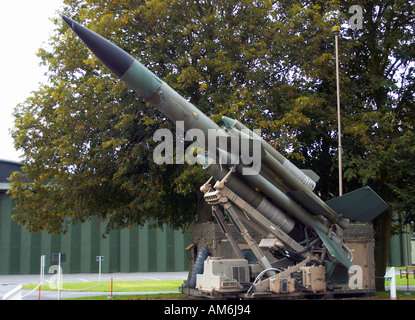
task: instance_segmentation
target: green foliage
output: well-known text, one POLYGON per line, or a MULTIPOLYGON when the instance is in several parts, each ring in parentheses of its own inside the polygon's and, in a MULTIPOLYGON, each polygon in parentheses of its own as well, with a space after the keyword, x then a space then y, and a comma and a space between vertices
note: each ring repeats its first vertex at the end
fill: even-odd
MULTIPOLYGON (((333 26, 347 22, 352 1, 301 1, 287 0, 276 3, 264 0, 150 1, 127 0, 117 1, 87 0, 66 0, 64 13, 115 43, 138 59, 187 99, 218 123, 223 115, 238 119, 249 127, 262 130, 262 136, 299 166, 312 169, 321 176, 318 193, 325 199, 333 197, 337 189, 337 120, 333 26)), ((48 69, 49 82, 16 108, 13 135, 16 146, 23 151, 24 173, 12 175, 12 195, 16 200, 18 214, 15 218, 32 230, 64 231, 66 225, 96 216, 108 222, 108 230, 142 224, 151 218, 158 225, 168 224, 174 228, 186 227, 194 221, 198 205, 198 188, 208 178, 200 167, 171 165, 159 166, 152 161, 153 134, 156 129, 173 126, 112 75, 65 25, 58 20, 56 32, 50 39, 48 48, 39 50, 39 56, 48 69)), ((363 30, 342 29, 340 42, 342 120, 346 192, 368 183, 399 211, 412 215, 413 170, 411 164, 413 157, 414 81, 413 0, 380 3, 365 1, 363 30)))

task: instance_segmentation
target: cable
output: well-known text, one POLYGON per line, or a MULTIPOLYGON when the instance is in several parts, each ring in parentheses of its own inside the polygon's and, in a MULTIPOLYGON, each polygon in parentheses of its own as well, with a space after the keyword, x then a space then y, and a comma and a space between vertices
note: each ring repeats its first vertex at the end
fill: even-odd
POLYGON ((348 252, 349 256, 349 259, 352 263, 353 259, 353 254, 351 250, 347 247, 345 243, 342 244, 342 245, 344 249, 348 252))
POLYGON ((28 296, 37 290, 39 287, 40 286, 44 283, 42 282, 38 284, 33 290, 28 293, 24 295, 22 295, 22 298, 24 298, 28 296))
POLYGON ((258 274, 251 286, 248 290, 247 293, 250 293, 252 289, 254 289, 255 284, 259 281, 266 272, 271 271, 276 271, 281 272, 283 271, 277 268, 267 268, 258 274))

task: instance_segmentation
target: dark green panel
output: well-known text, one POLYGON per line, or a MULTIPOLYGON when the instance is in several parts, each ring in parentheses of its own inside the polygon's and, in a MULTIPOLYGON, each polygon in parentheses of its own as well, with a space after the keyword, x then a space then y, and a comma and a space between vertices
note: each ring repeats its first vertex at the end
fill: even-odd
MULTIPOLYGON (((58 265, 58 262, 52 260, 53 256, 53 254, 62 253, 68 253, 62 251, 61 242, 62 244, 62 235, 58 235, 52 234, 54 235, 49 235, 51 240, 51 243, 50 247, 51 251, 49 255, 45 258, 52 264, 50 265, 58 265)), ((63 274, 68 273, 69 273, 68 266, 67 268, 67 263, 62 263, 61 265, 63 274)))
MULTIPOLYGON (((50 267, 51 267, 52 263, 51 259, 52 251, 52 239, 50 235, 46 232, 42 232, 41 235, 41 255, 45 255, 45 274, 47 274, 50 267)), ((40 261, 40 256, 39 259, 40 261)))
POLYGON ((81 247, 80 252, 80 259, 81 271, 79 272, 84 273, 91 272, 91 263, 90 259, 92 252, 92 247, 91 249, 92 241, 92 235, 93 231, 91 227, 91 223, 90 222, 86 222, 81 225, 80 238, 81 247))
POLYGON ((184 264, 185 268, 181 270, 186 270, 186 271, 190 269, 190 261, 188 256, 186 252, 185 254, 185 248, 187 248, 192 242, 191 236, 190 232, 185 232, 183 236, 184 236, 184 241, 183 254, 185 263, 184 264))
POLYGON ((110 273, 120 272, 120 249, 119 251, 120 243, 121 238, 120 240, 121 233, 118 231, 112 231, 110 234, 109 241, 110 245, 109 260, 110 261, 109 270, 110 273))
POLYGON ((130 239, 129 234, 130 236, 130 231, 129 229, 125 229, 120 231, 120 265, 121 269, 120 272, 130 272, 129 264, 130 258, 129 252, 128 248, 130 247, 130 239))
POLYGON ((152 271, 157 270, 157 260, 158 256, 157 249, 157 231, 149 228, 148 233, 148 253, 147 270, 145 271, 152 271))
POLYGON ((139 229, 138 240, 138 248, 139 246, 138 255, 138 271, 141 272, 145 272, 149 271, 148 268, 148 264, 149 242, 149 237, 148 233, 149 233, 148 227, 146 224, 144 227, 139 229))
POLYGON ((157 265, 155 270, 160 270, 158 271, 165 272, 166 270, 166 256, 167 252, 166 241, 166 232, 159 229, 157 229, 156 232, 156 249, 157 265))
MULTIPOLYGON (((61 251, 61 235, 57 235, 54 234, 50 235, 51 239, 51 253, 60 253, 61 251)), ((49 258, 52 259, 52 257, 49 258)))
POLYGON ((90 256, 88 257, 89 263, 90 261, 91 268, 89 272, 98 272, 99 268, 98 264, 96 261, 96 256, 104 256, 104 262, 102 266, 102 272, 110 272, 109 265, 109 260, 110 256, 105 254, 105 249, 108 244, 108 240, 102 238, 106 225, 100 222, 98 219, 94 218, 90 223, 91 233, 91 247, 90 256))
POLYGON ((1 192, 0 195, 0 274, 10 274, 11 270, 11 224, 9 208, 8 203, 9 199, 5 193, 1 192))
POLYGON ((112 232, 104 239, 102 238, 106 225, 95 219, 89 222, 70 226, 67 235, 50 235, 45 232, 35 233, 30 233, 11 220, 13 202, 8 195, 0 192, 0 274, 38 274, 40 270, 40 255, 46 255, 45 273, 47 277, 50 266, 58 264, 52 261, 52 253, 66 253, 67 261, 62 263, 63 273, 98 273, 98 265, 95 257, 103 254, 102 273, 123 272, 183 271, 188 269, 188 260, 184 250, 190 241, 188 233, 183 234, 179 231, 175 231, 168 227, 154 230, 148 228, 149 222, 143 228, 135 227, 112 232))
POLYGON ((81 224, 78 224, 71 226, 71 230, 70 241, 71 245, 70 250, 71 254, 70 261, 68 262, 70 265, 70 272, 73 273, 81 273, 81 224))
POLYGON ((70 238, 71 240, 71 235, 72 229, 69 225, 67 233, 60 235, 61 237, 60 241, 61 245, 59 250, 58 253, 61 253, 66 255, 65 260, 66 261, 61 263, 62 270, 64 274, 71 273, 71 265, 70 263, 72 259, 71 243, 70 238))
POLYGON ((138 238, 138 234, 139 232, 137 227, 136 227, 129 230, 130 238, 130 245, 128 249, 130 259, 129 260, 129 272, 138 272, 138 257, 139 251, 138 238))
POLYGON ((121 272, 138 272, 138 240, 139 228, 133 227, 134 228, 129 228, 121 231, 120 257, 121 261, 120 265, 121 269, 121 272))
POLYGON ((41 246, 41 233, 37 232, 38 233, 31 233, 31 238, 30 259, 30 266, 29 273, 31 274, 35 274, 40 273, 40 266, 41 246))
POLYGON ((175 255, 175 249, 174 251, 175 245, 175 232, 170 228, 165 227, 165 231, 166 235, 166 240, 165 244, 166 248, 166 266, 165 270, 168 271, 175 271, 175 261, 177 257, 175 255))
POLYGON ((85 257, 89 264, 90 268, 88 272, 98 273, 99 269, 99 265, 95 258, 98 256, 104 256, 104 261, 101 266, 101 272, 106 273, 110 272, 109 264, 110 260, 110 240, 111 236, 109 234, 105 240, 102 236, 105 229, 105 224, 100 223, 98 219, 93 219, 90 223, 90 247, 89 256, 85 257))
POLYGON ((12 210, 11 199, 7 203, 7 207, 8 215, 10 223, 10 255, 9 257, 10 261, 9 270, 10 274, 20 274, 20 269, 21 263, 20 259, 21 255, 21 250, 22 246, 20 234, 24 232, 17 222, 11 220, 12 210))
POLYGON ((189 267, 188 263, 189 261, 187 256, 185 252, 185 248, 187 247, 190 242, 190 237, 187 237, 188 233, 183 233, 180 231, 175 231, 175 235, 174 233, 175 239, 174 252, 175 260, 174 271, 183 271, 188 269, 189 267))

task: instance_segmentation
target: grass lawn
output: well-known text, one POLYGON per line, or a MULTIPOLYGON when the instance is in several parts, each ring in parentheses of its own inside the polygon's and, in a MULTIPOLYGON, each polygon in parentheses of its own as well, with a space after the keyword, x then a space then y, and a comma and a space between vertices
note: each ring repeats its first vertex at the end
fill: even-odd
MULTIPOLYGON (((154 281, 114 281, 112 291, 115 292, 146 292, 169 291, 178 291, 178 288, 183 284, 183 280, 158 280, 154 281)), ((101 292, 111 292, 111 284, 110 280, 105 282, 86 282, 62 283, 61 290, 70 291, 101 292)), ((41 285, 41 290, 48 290, 57 291, 57 284, 55 283, 41 285)), ((32 290, 37 287, 38 284, 32 284, 28 285, 24 285, 22 289, 32 290)))
MULTIPOLYGON (((163 291, 178 291, 178 288, 183 284, 183 280, 168 280, 160 281, 113 281, 113 292, 140 292, 163 291)), ((108 280, 107 282, 85 282, 63 283, 61 290, 70 291, 108 292, 111 292, 111 284, 108 280)), ((406 277, 396 276, 396 286, 407 286, 407 281, 406 277)), ((54 283, 42 285, 41 290, 48 290, 57 291, 57 284, 54 283)), ((28 285, 24 285, 22 289, 32 290, 38 285, 36 284, 32 284, 28 285)), ((412 275, 409 278, 409 285, 415 285, 415 280, 412 275)), ((390 285, 390 281, 385 281, 385 285, 390 285)))
MULTIPOLYGON (((403 276, 401 280, 400 276, 397 276, 396 279, 396 285, 399 286, 406 286, 407 284, 407 280, 405 276, 403 276)), ((411 277, 410 275, 409 280, 409 285, 415 285, 415 280, 412 275, 411 277)), ((390 285, 390 281, 386 282, 385 280, 385 285, 390 285)))
MULTIPOLYGON (((407 284, 407 282, 406 275, 402 275, 402 279, 399 274, 395 277, 396 281, 396 285, 399 286, 406 286, 407 284)), ((413 273, 408 275, 409 285, 415 285, 415 281, 413 273)), ((402 270, 406 268, 404 267, 398 267, 394 269, 397 270, 402 270)), ((390 285, 390 281, 386 281, 385 279, 385 285, 390 285)))
MULTIPOLYGON (((396 292, 398 300, 414 300, 415 298, 415 293, 414 291, 410 291, 408 295, 406 291, 398 290, 396 292)), ((390 299, 390 293, 389 291, 386 291, 382 292, 376 292, 375 294, 375 298, 379 298, 390 299)))
POLYGON ((113 297, 105 296, 97 296, 85 297, 67 299, 70 300, 179 300, 186 299, 187 295, 186 294, 178 293, 168 293, 164 294, 156 294, 134 295, 114 295, 113 297))

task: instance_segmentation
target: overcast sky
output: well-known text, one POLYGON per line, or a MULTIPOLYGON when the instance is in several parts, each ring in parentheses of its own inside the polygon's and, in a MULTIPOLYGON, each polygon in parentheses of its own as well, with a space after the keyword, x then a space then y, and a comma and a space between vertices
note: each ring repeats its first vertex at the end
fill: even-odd
POLYGON ((13 126, 13 120, 12 113, 15 106, 28 98, 32 91, 36 91, 39 87, 39 83, 47 81, 44 75, 46 68, 39 66, 40 59, 35 55, 40 47, 45 47, 49 37, 55 27, 50 18, 58 17, 56 11, 62 9, 63 0, 17 0, 13 1, 0 1, 0 33, 1 37, 0 56, 1 85, 0 110, 0 159, 5 160, 19 161, 19 153, 14 149, 13 140, 10 134, 10 130, 13 126))

